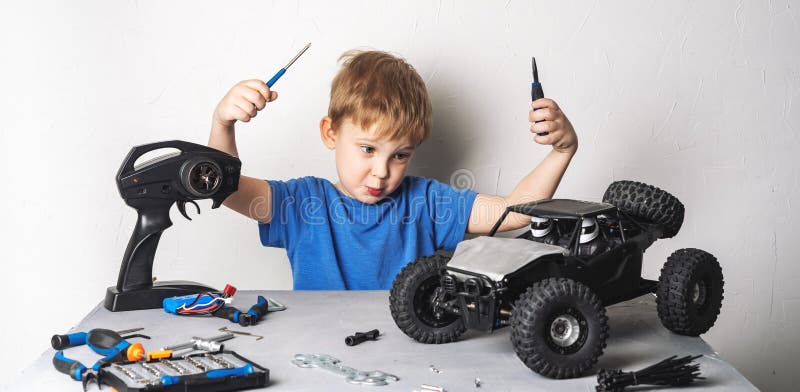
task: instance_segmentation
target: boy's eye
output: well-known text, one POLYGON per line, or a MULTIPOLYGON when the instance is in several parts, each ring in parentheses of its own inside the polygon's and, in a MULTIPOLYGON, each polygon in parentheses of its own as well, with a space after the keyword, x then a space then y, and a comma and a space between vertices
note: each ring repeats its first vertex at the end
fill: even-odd
POLYGON ((398 160, 405 160, 409 158, 410 154, 404 153, 398 153, 394 155, 394 158, 398 160))
POLYGON ((365 153, 372 153, 376 150, 373 147, 365 145, 361 145, 363 146, 360 146, 361 151, 365 153))

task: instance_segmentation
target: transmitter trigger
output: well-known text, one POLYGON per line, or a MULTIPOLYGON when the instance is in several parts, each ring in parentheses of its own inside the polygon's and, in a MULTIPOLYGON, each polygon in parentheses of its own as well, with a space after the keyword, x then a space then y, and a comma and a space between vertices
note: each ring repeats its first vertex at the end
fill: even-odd
POLYGON ((180 213, 187 219, 191 221, 192 220, 188 215, 186 212, 185 206, 187 202, 193 204, 196 208, 198 214, 200 214, 200 210, 199 206, 195 201, 191 200, 186 200, 188 201, 178 201, 178 208, 180 213))

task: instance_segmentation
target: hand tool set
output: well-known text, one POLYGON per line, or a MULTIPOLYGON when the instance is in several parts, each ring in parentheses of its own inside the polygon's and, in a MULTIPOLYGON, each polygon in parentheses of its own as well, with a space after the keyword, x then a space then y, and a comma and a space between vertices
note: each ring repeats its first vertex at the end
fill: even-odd
POLYGON ((227 391, 258 388, 266 386, 269 380, 269 370, 247 359, 232 351, 216 351, 187 355, 180 358, 162 359, 153 359, 146 361, 114 363, 106 363, 100 367, 102 382, 121 392, 160 391, 194 391, 198 392, 209 391, 227 391))
POLYGON ((126 339, 137 337, 150 339, 145 335, 140 334, 121 336, 125 334, 138 331, 142 328, 119 331, 98 328, 85 332, 78 332, 62 335, 55 335, 50 339, 53 349, 60 350, 85 344, 95 352, 104 356, 89 368, 78 361, 65 356, 63 351, 58 351, 53 358, 54 368, 83 383, 84 392, 90 382, 109 385, 121 392, 132 391, 227 391, 264 387, 269 379, 269 370, 252 362, 232 351, 223 351, 222 342, 235 338, 231 332, 208 338, 193 337, 189 342, 169 346, 146 354, 141 343, 129 343, 126 339), (202 351, 201 353, 189 354, 194 351, 202 351), (179 356, 179 351, 185 355, 179 356))

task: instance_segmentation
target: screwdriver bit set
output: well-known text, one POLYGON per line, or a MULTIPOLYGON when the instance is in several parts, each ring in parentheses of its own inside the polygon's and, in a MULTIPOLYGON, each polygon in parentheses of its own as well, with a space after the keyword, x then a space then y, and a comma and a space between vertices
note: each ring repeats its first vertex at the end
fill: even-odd
POLYGON ((215 391, 228 391, 261 388, 265 387, 269 381, 269 369, 256 364, 232 351, 218 351, 211 353, 201 353, 184 356, 179 358, 104 364, 100 370, 100 378, 103 384, 109 385, 120 392, 170 391, 190 391, 194 392, 215 391))

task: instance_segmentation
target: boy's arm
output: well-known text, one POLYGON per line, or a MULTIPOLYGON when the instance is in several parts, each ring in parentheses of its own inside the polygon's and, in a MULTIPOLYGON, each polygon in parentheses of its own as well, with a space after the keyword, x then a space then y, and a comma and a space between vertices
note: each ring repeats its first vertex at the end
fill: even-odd
MULTIPOLYGON (((213 117, 208 146, 225 152, 234 156, 238 156, 235 138, 235 121, 249 122, 267 103, 277 99, 277 92, 270 91, 264 82, 259 80, 246 80, 238 83, 225 95, 216 108, 213 117)), ((245 176, 240 176, 238 190, 225 199, 224 205, 246 216, 264 223, 269 223, 271 219, 271 190, 269 184, 263 180, 245 176)))
MULTIPOLYGON (((528 121, 533 123, 530 128, 536 144, 551 145, 553 149, 529 174, 525 176, 508 196, 478 194, 473 204, 467 229, 467 233, 480 234, 488 233, 508 206, 543 199, 552 198, 578 146, 578 139, 571 124, 554 100, 544 98, 533 102, 528 121), (548 131, 549 135, 541 136, 534 134, 548 131)), ((510 213, 497 231, 507 231, 521 228, 530 224, 530 217, 520 214, 510 213)))

